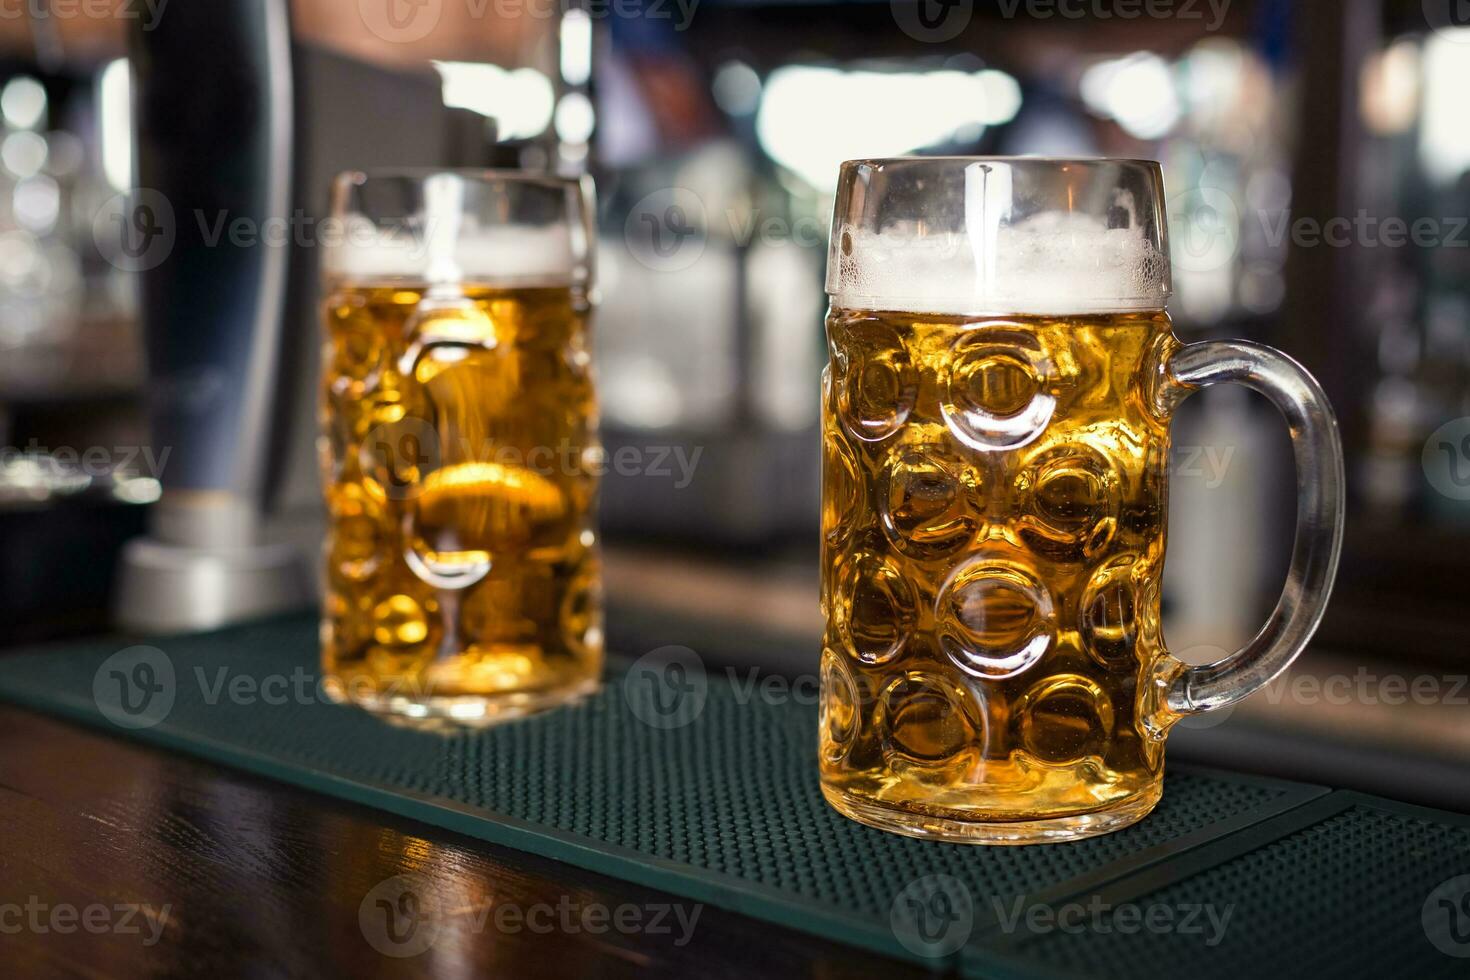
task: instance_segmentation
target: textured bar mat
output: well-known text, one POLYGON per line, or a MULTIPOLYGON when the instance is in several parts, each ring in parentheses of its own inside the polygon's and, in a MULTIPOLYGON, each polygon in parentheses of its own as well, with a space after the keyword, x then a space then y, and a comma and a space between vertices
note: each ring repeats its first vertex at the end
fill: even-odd
POLYGON ((1470 816, 1429 809, 1349 792, 1338 792, 1084 895, 1075 895, 1033 918, 1011 915, 1009 928, 994 927, 964 952, 963 975, 979 979, 997 976, 1138 978, 1177 975, 1186 968, 1192 980, 1235 980, 1251 976, 1464 978, 1470 975, 1470 816))
POLYGON ((1073 844, 993 848, 924 842, 867 829, 830 811, 818 791, 815 757, 816 708, 797 699, 775 704, 721 675, 709 677, 704 695, 690 694, 672 716, 659 715, 640 686, 614 676, 600 693, 576 706, 480 732, 444 735, 391 728, 361 712, 325 703, 315 693, 315 623, 295 617, 208 634, 150 640, 163 653, 118 665, 119 641, 0 656, 0 698, 463 833, 844 942, 934 966, 959 965, 959 945, 986 926, 1011 899, 1043 900, 1095 888, 1287 811, 1326 793, 1319 787, 1198 771, 1170 770, 1162 803, 1147 820, 1122 832, 1073 844), (935 931, 915 918, 928 908, 949 912, 943 882, 962 883, 973 929, 935 931), (119 675, 129 678, 124 706, 119 675))

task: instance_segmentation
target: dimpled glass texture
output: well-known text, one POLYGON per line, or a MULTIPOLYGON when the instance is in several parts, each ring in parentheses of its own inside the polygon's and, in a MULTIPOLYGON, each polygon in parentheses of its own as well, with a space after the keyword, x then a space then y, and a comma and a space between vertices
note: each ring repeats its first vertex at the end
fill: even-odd
POLYGON ((831 359, 824 378, 822 602, 828 621, 822 658, 821 774, 824 793, 838 810, 865 822, 917 836, 1008 843, 1087 836, 1138 820, 1157 802, 1162 775, 1164 720, 1153 677, 1170 669, 1159 631, 1159 593, 1165 547, 1167 419, 1150 406, 1149 381, 1176 343, 1163 311, 1099 315, 978 317, 833 309, 827 321, 831 359))

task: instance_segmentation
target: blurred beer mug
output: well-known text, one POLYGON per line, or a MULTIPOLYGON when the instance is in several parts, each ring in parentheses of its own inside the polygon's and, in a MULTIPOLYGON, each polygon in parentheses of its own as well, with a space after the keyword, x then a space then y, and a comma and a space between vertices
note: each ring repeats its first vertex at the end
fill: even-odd
POLYGON ((601 453, 588 335, 593 283, 591 183, 512 171, 343 174, 334 186, 333 214, 339 225, 323 235, 325 287, 321 457, 329 518, 322 639, 324 672, 334 697, 401 719, 484 724, 550 707, 595 690, 602 665, 602 605, 594 510, 601 453))
POLYGON ((1161 169, 1145 161, 949 158, 850 161, 842 167, 831 236, 827 277, 830 362, 824 373, 822 602, 827 624, 821 670, 820 768, 823 793, 840 813, 884 830, 951 841, 1015 844, 1076 839, 1120 829, 1143 818, 1161 798, 1165 735, 1181 717, 1234 703, 1269 681, 1297 656, 1321 620, 1335 572, 1343 529, 1343 464, 1336 424, 1318 384, 1289 357, 1240 341, 1180 345, 1165 309, 1171 283, 1161 169), (1168 654, 1160 634, 1160 583, 1164 561, 1170 416, 1192 391, 1227 381, 1264 393, 1284 414, 1292 435, 1298 473, 1297 537, 1286 589, 1264 629, 1247 647, 1213 665, 1191 668, 1168 654))

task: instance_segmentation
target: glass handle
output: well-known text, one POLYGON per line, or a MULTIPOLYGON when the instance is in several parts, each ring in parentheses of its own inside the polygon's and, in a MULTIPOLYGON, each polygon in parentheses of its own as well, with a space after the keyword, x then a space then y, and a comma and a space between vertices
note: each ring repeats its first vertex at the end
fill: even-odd
POLYGON ((1289 427, 1295 460, 1298 498, 1296 534, 1285 587, 1265 626, 1245 647, 1213 664, 1182 669, 1173 679, 1167 695, 1168 710, 1183 716, 1226 706, 1244 698, 1271 681, 1294 661, 1316 630, 1324 614, 1338 565, 1344 532, 1345 509, 1344 464, 1340 438, 1332 409, 1318 382, 1295 361, 1274 349, 1246 341, 1201 342, 1179 348, 1164 362, 1161 408, 1170 413, 1194 391, 1221 383, 1237 383, 1265 395, 1283 415, 1289 427))

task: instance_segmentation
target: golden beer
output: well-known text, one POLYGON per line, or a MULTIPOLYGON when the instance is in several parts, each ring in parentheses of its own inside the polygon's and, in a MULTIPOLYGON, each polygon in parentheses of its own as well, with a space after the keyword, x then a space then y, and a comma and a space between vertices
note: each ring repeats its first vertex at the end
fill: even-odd
POLYGON ((1167 657, 1160 642, 1159 599, 1165 540, 1168 422, 1153 405, 1149 388, 1174 341, 1164 312, 1052 317, 969 317, 832 309, 827 322, 832 357, 824 379, 823 602, 828 624, 824 647, 820 762, 825 793, 842 812, 918 832, 962 820, 1026 823, 1128 804, 1146 811, 1158 797, 1165 726, 1151 679, 1167 657))
POLYGON ((325 340, 321 402, 323 473, 329 514, 323 647, 324 670, 343 698, 378 710, 467 721, 492 720, 558 703, 595 687, 603 659, 601 582, 593 517, 601 455, 588 337, 589 302, 584 288, 560 285, 502 287, 461 282, 442 298, 421 283, 338 281, 324 303, 325 340))
POLYGON ((1302 367, 1275 350, 1244 342, 1177 343, 1165 310, 1173 285, 1161 167, 1144 160, 953 157, 848 160, 840 170, 827 267, 829 364, 824 375, 823 606, 828 621, 821 665, 820 771, 824 795, 839 812, 874 827, 925 838, 999 845, 1071 840, 1119 830, 1145 817, 1161 798, 1166 733, 1180 718, 1230 705, 1264 686, 1299 654, 1324 614, 1344 532, 1342 454, 1330 408, 1319 386, 1302 367), (1221 382, 1245 385, 1271 399, 1289 424, 1298 471, 1297 537, 1286 589, 1256 638, 1217 663, 1192 668, 1167 653, 1160 625, 1170 419, 1192 392, 1221 382))

